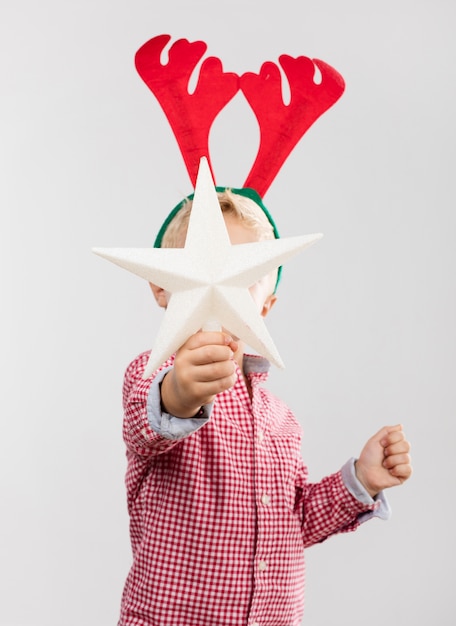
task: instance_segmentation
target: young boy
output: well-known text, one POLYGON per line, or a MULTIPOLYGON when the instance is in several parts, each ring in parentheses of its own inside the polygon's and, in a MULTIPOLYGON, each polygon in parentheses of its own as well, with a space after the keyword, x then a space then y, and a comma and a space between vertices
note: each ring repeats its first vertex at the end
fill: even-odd
MULTIPOLYGON (((338 472, 313 485, 307 482, 307 470, 300 456, 301 427, 286 405, 262 387, 270 364, 262 357, 245 355, 240 341, 227 332, 199 332, 189 338, 181 348, 147 380, 141 378, 150 353, 140 354, 126 370, 123 393, 125 414, 124 431, 128 462, 126 477, 133 561, 124 589, 119 626, 299 626, 304 608, 304 549, 336 533, 352 531, 372 516, 388 518, 389 510, 381 490, 403 483, 411 474, 409 446, 400 425, 383 428, 367 442, 356 462, 352 459, 338 472)), ((275 238, 270 218, 254 200, 228 190, 217 194, 232 245, 275 238)), ((159 239, 162 247, 183 247, 192 202, 183 202, 159 239)), ((265 317, 276 301, 275 289, 277 277, 276 271, 253 286, 250 291, 261 315, 265 317)), ((166 308, 169 295, 157 285, 150 285, 158 305, 166 308)))

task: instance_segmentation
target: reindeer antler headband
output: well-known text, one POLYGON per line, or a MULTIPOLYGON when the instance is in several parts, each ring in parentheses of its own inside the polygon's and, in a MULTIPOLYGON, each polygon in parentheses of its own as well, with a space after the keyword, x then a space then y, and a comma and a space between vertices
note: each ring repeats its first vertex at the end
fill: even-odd
MULTIPOLYGON (((290 104, 283 103, 280 69, 273 62, 264 62, 258 75, 250 72, 240 76, 232 72, 223 72, 221 60, 216 57, 209 57, 202 62, 195 92, 190 95, 188 88, 191 76, 207 49, 207 44, 201 41, 191 42, 185 39, 177 40, 168 51, 168 64, 161 63, 161 56, 171 37, 165 34, 152 38, 137 51, 135 61, 137 71, 159 102, 175 135, 191 181, 195 185, 201 156, 207 158, 214 182, 215 178, 209 152, 209 134, 216 117, 240 89, 252 108, 260 128, 260 145, 255 161, 241 189, 230 187, 232 192, 250 197, 264 212, 272 227, 275 238, 279 237, 278 229, 270 213, 263 204, 262 199, 282 166, 298 142, 314 122, 341 97, 345 86, 342 76, 330 66, 322 61, 302 56, 295 58, 281 54, 279 61, 288 79, 291 95, 290 104), (315 82, 315 65, 321 73, 321 81, 315 82)), ((194 198, 192 193, 172 209, 164 221, 154 242, 154 247, 160 247, 168 225, 188 200, 194 198)), ((279 284, 282 268, 279 266, 275 290, 279 284)), ((217 191, 225 191, 227 187, 217 187, 217 191)))
POLYGON ((136 53, 135 62, 138 73, 156 97, 166 116, 176 138, 191 180, 194 187, 201 157, 206 157, 216 182, 209 152, 209 133, 216 117, 240 89, 257 118, 260 129, 260 145, 255 161, 242 187, 252 188, 263 198, 280 169, 298 142, 314 122, 339 99, 345 88, 344 80, 338 72, 323 61, 302 56, 295 58, 283 54, 278 59, 289 83, 291 98, 289 104, 285 104, 282 97, 281 74, 278 66, 271 62, 264 62, 258 74, 249 72, 239 76, 235 72, 223 72, 221 60, 216 57, 208 57, 202 63, 196 87, 191 95, 188 90, 190 78, 208 47, 203 41, 190 42, 185 39, 178 40, 169 48, 167 64, 161 63, 161 54, 172 37, 164 34, 153 38, 144 44, 136 53), (316 67, 321 75, 321 80, 315 81, 316 67))

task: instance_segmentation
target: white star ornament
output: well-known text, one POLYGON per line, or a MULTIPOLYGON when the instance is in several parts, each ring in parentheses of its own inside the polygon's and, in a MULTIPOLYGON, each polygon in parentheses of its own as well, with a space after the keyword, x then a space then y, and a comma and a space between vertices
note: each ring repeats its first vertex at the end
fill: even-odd
POLYGON ((184 248, 93 248, 94 253, 161 287, 171 294, 165 314, 142 378, 147 378, 198 330, 219 330, 223 327, 228 332, 243 341, 281 369, 284 365, 252 297, 249 288, 287 260, 322 237, 317 234, 250 243, 231 245, 208 164, 204 156, 200 162, 193 203, 184 248))

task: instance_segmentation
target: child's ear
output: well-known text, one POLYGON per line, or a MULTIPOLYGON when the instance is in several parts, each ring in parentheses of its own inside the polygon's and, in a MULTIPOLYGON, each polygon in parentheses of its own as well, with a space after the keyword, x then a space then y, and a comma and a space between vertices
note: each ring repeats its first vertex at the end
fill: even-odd
POLYGON ((152 283, 149 283, 149 285, 156 301, 159 306, 163 308, 167 308, 167 296, 166 291, 162 288, 152 283))
POLYGON ((277 300, 277 296, 275 294, 271 294, 265 301, 263 305, 263 307, 261 311, 261 316, 265 318, 277 300))

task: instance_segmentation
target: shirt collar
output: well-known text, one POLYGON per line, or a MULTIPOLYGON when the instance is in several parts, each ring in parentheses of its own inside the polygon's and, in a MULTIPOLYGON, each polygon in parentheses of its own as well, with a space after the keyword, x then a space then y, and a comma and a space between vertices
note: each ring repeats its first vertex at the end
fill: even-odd
POLYGON ((270 368, 270 364, 268 360, 262 356, 249 354, 244 354, 243 361, 243 371, 246 376, 264 375, 264 379, 266 379, 270 368))

